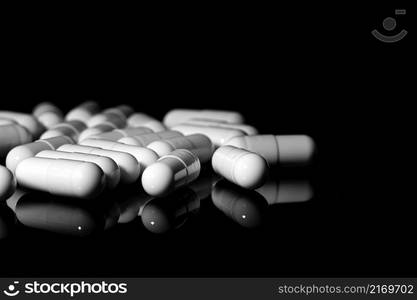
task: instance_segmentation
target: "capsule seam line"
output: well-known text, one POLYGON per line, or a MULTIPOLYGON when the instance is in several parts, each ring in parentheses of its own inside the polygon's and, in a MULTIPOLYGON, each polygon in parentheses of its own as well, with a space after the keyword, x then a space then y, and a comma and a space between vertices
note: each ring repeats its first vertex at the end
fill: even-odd
POLYGON ((188 177, 189 174, 188 173, 188 168, 185 162, 180 158, 176 156, 172 155, 167 155, 163 157, 166 158, 172 158, 176 159, 181 162, 184 166, 188 177))

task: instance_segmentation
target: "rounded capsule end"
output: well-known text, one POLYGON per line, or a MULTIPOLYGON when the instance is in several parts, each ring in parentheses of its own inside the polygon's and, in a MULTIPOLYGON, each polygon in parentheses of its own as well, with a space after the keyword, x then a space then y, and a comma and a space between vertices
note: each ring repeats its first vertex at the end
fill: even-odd
POLYGON ((261 186, 265 183, 268 173, 268 165, 264 158, 257 154, 253 153, 249 153, 243 156, 237 161, 233 171, 233 175, 235 180, 238 185, 247 189, 253 189, 257 188, 261 186))
POLYGON ((174 181, 174 174, 172 170, 168 165, 161 163, 156 163, 146 168, 142 175, 142 186, 146 193, 153 196, 161 196, 166 194, 172 189, 174 181))

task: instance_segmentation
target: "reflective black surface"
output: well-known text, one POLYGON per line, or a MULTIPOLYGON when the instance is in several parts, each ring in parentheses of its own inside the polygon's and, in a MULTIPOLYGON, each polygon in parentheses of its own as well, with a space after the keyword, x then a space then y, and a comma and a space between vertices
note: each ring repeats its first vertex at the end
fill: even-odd
POLYGON ((209 205, 221 212, 232 221, 243 227, 252 228, 261 227, 267 217, 268 207, 292 203, 303 203, 311 200, 314 196, 314 189, 310 179, 292 178, 278 178, 274 172, 263 186, 253 191, 244 189, 222 178, 206 166, 198 179, 188 186, 184 187, 165 197, 154 198, 146 194, 141 188, 139 182, 133 185, 121 185, 114 190, 107 190, 101 195, 94 199, 81 199, 57 196, 42 192, 20 188, 2 205, 3 219, 2 231, 4 238, 8 235, 12 223, 17 223, 17 227, 35 229, 64 235, 85 237, 97 235, 104 235, 115 226, 139 221, 143 228, 153 233, 168 233, 178 229, 184 225, 188 219, 199 216, 201 207, 209 205))
MULTIPOLYGON (((8 274, 103 276, 236 276, 267 276, 303 274, 307 275, 357 272, 358 268, 369 274, 377 269, 383 272, 383 265, 376 259, 375 252, 387 253, 383 245, 392 245, 389 239, 384 241, 380 230, 387 229, 387 223, 368 223, 380 219, 368 216, 369 207, 348 200, 338 193, 340 186, 333 186, 336 182, 322 180, 317 165, 305 170, 290 170, 274 169, 268 182, 262 187, 253 191, 244 190, 214 175, 209 168, 205 169, 200 178, 192 184, 166 197, 153 199, 145 194, 137 185, 119 188, 105 193, 95 200, 83 200, 59 197, 32 191, 19 191, 1 207, 1 252, 14 258, 5 261, 2 270, 8 274)), ((400 250, 404 255, 413 248, 400 250)), ((375 213, 381 209, 376 206, 375 213)))
MULTIPOLYGON (((281 217, 279 211, 289 206, 297 206, 302 211, 309 202, 317 201, 314 197, 314 188, 309 178, 281 178, 273 171, 267 183, 262 187, 253 191, 246 190, 228 182, 212 172, 211 168, 206 166, 198 179, 188 186, 180 189, 165 198, 153 198, 145 194, 138 184, 127 186, 120 186, 115 190, 107 191, 94 200, 87 200, 55 196, 36 191, 18 189, 1 207, 1 243, 10 251, 23 255, 19 260, 19 265, 31 270, 45 263, 39 272, 47 274, 84 271, 96 274, 106 273, 103 265, 110 265, 112 270, 125 270, 129 273, 139 271, 149 275, 162 274, 176 275, 196 269, 192 272, 212 272, 210 265, 208 270, 197 268, 200 264, 205 265, 214 258, 213 266, 230 256, 232 260, 241 257, 250 265, 264 245, 255 240, 272 239, 267 243, 274 242, 283 229, 276 225, 281 217), (97 266, 96 257, 89 251, 97 251, 114 257, 105 257, 102 265, 97 266), (235 254, 229 253, 232 240, 234 247, 240 244, 242 248, 235 254), (178 269, 173 265, 180 264, 183 259, 187 260, 186 264, 178 269), (94 270, 83 267, 92 263, 96 266, 94 270), (58 260, 59 264, 50 263, 51 258, 58 260), (133 259, 132 262, 123 263, 124 259, 133 259), (247 240, 256 239, 245 246, 247 240), (66 265, 61 269, 60 264, 66 265), (48 261, 41 262, 41 258, 48 261), (195 262, 189 261, 198 258, 195 262)), ((8 272, 14 273, 12 263, 8 272)))

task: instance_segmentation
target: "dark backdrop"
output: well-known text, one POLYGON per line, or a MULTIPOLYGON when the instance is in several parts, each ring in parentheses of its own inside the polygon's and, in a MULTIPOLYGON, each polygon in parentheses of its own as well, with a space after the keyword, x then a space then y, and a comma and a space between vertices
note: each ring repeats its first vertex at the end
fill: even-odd
MULTIPOLYGON (((163 258, 161 264, 153 271, 149 261, 142 271, 138 262, 147 258, 135 254, 140 245, 140 240, 133 241, 135 252, 129 248, 127 233, 103 240, 74 244, 65 240, 67 258, 61 258, 49 242, 51 261, 35 262, 38 255, 45 260, 45 246, 33 251, 21 250, 17 253, 25 261, 21 266, 16 259, 4 268, 8 274, 36 275, 41 273, 64 275, 187 275, 215 276, 358 275, 409 275, 415 271, 415 248, 410 244, 415 206, 409 193, 412 183, 404 169, 410 169, 411 155, 409 146, 412 117, 411 101, 415 95, 410 92, 415 80, 412 34, 397 44, 384 44, 373 38, 369 32, 375 28, 381 29, 381 21, 388 16, 394 16, 394 8, 402 8, 397 1, 395 5, 331 4, 282 4, 272 7, 238 5, 231 7, 206 5, 202 7, 117 9, 110 7, 80 8, 73 14, 73 8, 34 16, 27 22, 14 21, 5 29, 7 38, 3 45, 4 76, 1 93, 1 108, 29 112, 39 101, 48 100, 67 110, 86 99, 96 100, 104 107, 125 103, 160 119, 169 110, 176 107, 229 109, 241 111, 250 123, 266 133, 309 133, 317 142, 319 151, 317 172, 323 182, 324 204, 315 209, 301 213, 308 221, 297 219, 299 228, 309 227, 308 222, 319 222, 300 249, 281 253, 281 257, 288 258, 285 263, 274 260, 274 253, 268 251, 275 239, 292 243, 300 239, 283 229, 283 236, 268 235, 262 240, 255 235, 248 238, 257 256, 266 255, 258 264, 255 257, 243 252, 249 263, 247 269, 236 261, 227 266, 228 256, 245 247, 244 243, 224 248, 215 239, 197 247, 200 253, 188 248, 156 250, 151 259, 163 258), (217 250, 225 252, 218 264, 200 263, 217 250), (65 267, 60 267, 53 261, 60 261, 65 267)), ((411 29, 410 16, 397 17, 399 28, 411 29)), ((178 244, 191 238, 185 234, 160 243, 178 244)), ((205 242, 205 231, 196 238, 196 243, 205 242)))

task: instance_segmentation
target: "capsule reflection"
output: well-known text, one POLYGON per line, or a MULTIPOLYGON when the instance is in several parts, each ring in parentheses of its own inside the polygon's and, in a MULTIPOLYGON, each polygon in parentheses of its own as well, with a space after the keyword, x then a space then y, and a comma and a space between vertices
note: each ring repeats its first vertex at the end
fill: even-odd
POLYGON ((264 198, 260 194, 255 191, 244 189, 225 180, 218 181, 212 191, 212 200, 215 206, 227 216, 242 226, 249 228, 254 228, 260 226, 263 218, 268 206, 268 204, 264 198))
POLYGON ((149 201, 153 199, 153 197, 149 195, 142 190, 137 191, 137 187, 135 185, 135 190, 129 193, 122 200, 117 202, 117 204, 120 210, 120 215, 118 219, 118 223, 127 223, 131 222, 136 219, 136 217, 141 215, 143 208, 149 201))
POLYGON ((239 224, 244 227, 253 228, 261 225, 267 209, 269 205, 288 203, 299 203, 308 201, 313 197, 314 193, 312 185, 308 180, 292 179, 283 179, 279 180, 271 180, 259 188, 253 191, 244 189, 224 180, 219 181, 215 186, 212 192, 212 200, 215 206, 226 215, 239 224))
POLYGON ((200 201, 205 199, 209 197, 211 194, 212 189, 216 182, 220 180, 221 179, 220 175, 217 174, 211 170, 207 170, 202 171, 197 179, 189 184, 188 187, 189 188, 195 192, 200 200, 200 201))
POLYGON ((119 217, 118 207, 104 199, 100 199, 100 201, 81 201, 78 199, 63 197, 58 197, 45 193, 31 191, 21 196, 17 201, 15 209, 16 216, 19 222, 26 226, 34 228, 62 234, 78 236, 86 236, 103 231, 115 225, 119 217))
POLYGON ((261 187, 255 190, 259 193, 265 198, 269 205, 283 203, 289 203, 304 202, 308 201, 313 198, 314 192, 313 188, 309 180, 304 179, 283 179, 279 180, 270 180, 261 187))
POLYGON ((6 201, 7 206, 14 212, 15 212, 17 203, 20 198, 24 195, 28 193, 28 191, 24 189, 20 188, 17 188, 15 191, 6 201))
POLYGON ((181 227, 188 219, 192 215, 197 212, 200 206, 200 200, 195 192, 188 188, 184 188, 179 190, 172 194, 166 197, 152 199, 143 208, 141 216, 142 222, 146 229, 154 233, 165 233, 181 227))

